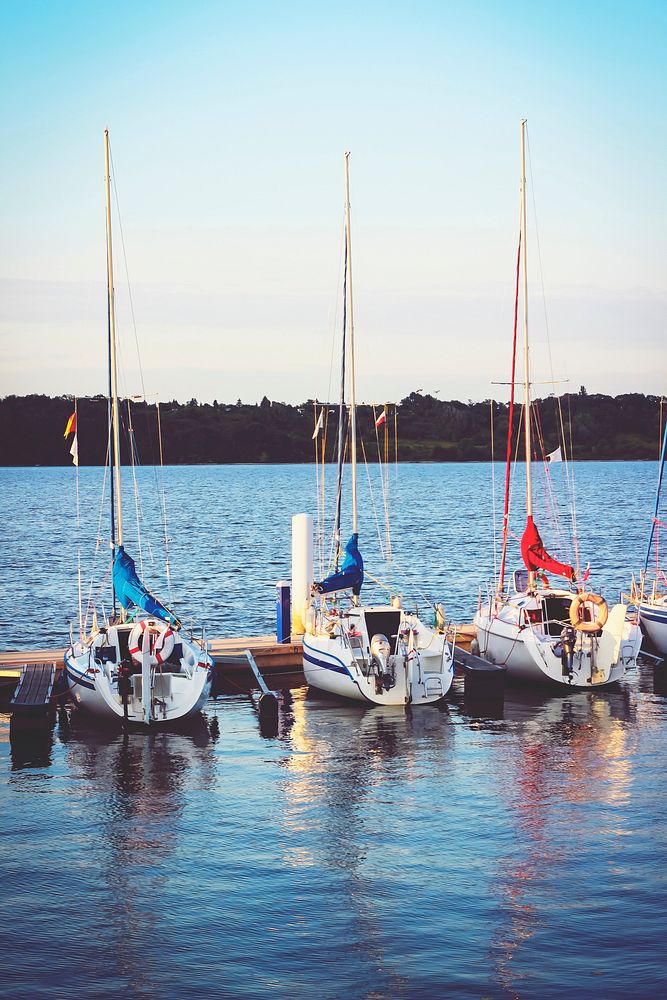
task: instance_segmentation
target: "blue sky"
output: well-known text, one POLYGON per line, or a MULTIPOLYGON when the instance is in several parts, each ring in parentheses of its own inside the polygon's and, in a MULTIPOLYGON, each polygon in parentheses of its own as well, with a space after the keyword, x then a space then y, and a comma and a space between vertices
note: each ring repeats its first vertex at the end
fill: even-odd
MULTIPOLYGON (((517 223, 519 120, 529 120, 529 258, 534 378, 551 379, 544 338, 546 313, 555 379, 600 392, 664 392, 667 371, 666 78, 667 7, 662 3, 495 4, 202 2, 129 4, 5 2, 0 44, 1 142, 0 331, 3 355, 0 393, 93 393, 105 391, 105 265, 102 136, 110 128, 124 242, 146 390, 163 398, 302 400, 330 395, 332 338, 338 327, 344 149, 350 149, 355 302, 360 397, 367 399, 400 398, 416 388, 466 400, 504 394, 491 383, 508 378, 517 223)), ((128 393, 140 388, 121 241, 116 231, 116 288, 128 393)))

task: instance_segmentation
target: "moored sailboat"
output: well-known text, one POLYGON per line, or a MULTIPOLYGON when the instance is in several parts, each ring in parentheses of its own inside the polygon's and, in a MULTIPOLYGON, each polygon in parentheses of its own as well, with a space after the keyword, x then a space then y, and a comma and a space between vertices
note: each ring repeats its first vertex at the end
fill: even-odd
POLYGON ((443 698, 451 686, 453 675, 453 657, 444 627, 426 625, 416 614, 406 611, 396 597, 387 604, 362 604, 359 599, 364 580, 364 566, 358 542, 359 538, 357 491, 357 430, 349 184, 349 153, 345 153, 345 318, 343 326, 341 401, 339 412, 338 473, 335 537, 336 555, 332 573, 314 586, 315 607, 311 606, 306 613, 306 633, 303 639, 303 667, 307 682, 312 687, 337 696, 371 704, 400 706, 432 703, 443 698), (352 532, 340 564, 340 520, 344 446, 346 359, 349 363, 349 440, 351 475, 351 508, 352 532))
POLYGON ((91 632, 87 635, 80 621, 81 635, 65 653, 65 667, 72 696, 76 705, 101 720, 147 724, 171 723, 200 711, 210 692, 212 662, 205 639, 186 634, 177 616, 152 595, 140 581, 132 558, 124 548, 121 482, 120 430, 114 296, 108 134, 104 131, 105 166, 109 364, 109 396, 110 540, 112 552, 112 614, 101 626, 94 614, 91 632))
POLYGON ((653 517, 651 523, 643 571, 640 577, 640 587, 633 584, 632 597, 637 606, 640 625, 656 651, 662 657, 667 656, 667 575, 660 565, 658 539, 660 529, 666 526, 659 520, 661 492, 665 462, 667 455, 667 424, 664 430, 658 472, 658 479, 653 517), (652 555, 656 558, 654 565, 649 569, 652 555))
MULTIPOLYGON (((511 590, 505 587, 505 566, 509 525, 509 495, 515 353, 513 359, 507 454, 507 468, 503 525, 503 546, 499 577, 479 605, 475 620, 480 655, 495 663, 505 665, 509 676, 532 682, 549 681, 574 687, 595 687, 618 681, 635 662, 641 641, 639 629, 626 618, 626 605, 619 603, 610 609, 602 596, 585 587, 587 574, 579 575, 574 567, 551 556, 545 548, 534 520, 532 474, 533 452, 528 314, 528 292, 526 235, 525 121, 521 121, 521 200, 519 248, 522 284, 524 351, 524 401, 523 424, 525 459, 525 504, 526 522, 521 541, 521 553, 526 569, 513 574, 511 590), (547 574, 564 577, 568 585, 561 587, 551 586, 547 574)), ((515 318, 515 351, 519 293, 519 272, 518 261, 515 318)))

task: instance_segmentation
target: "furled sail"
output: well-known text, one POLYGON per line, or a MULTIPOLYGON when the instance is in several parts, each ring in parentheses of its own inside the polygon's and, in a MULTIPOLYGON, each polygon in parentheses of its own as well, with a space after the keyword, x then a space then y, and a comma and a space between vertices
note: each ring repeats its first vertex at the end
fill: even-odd
POLYGON ((159 602, 146 588, 138 577, 134 561, 130 555, 124 551, 123 546, 119 546, 114 560, 112 575, 114 591, 123 608, 127 609, 134 605, 179 629, 181 624, 177 617, 159 602))
POLYGON ((351 588, 354 595, 359 596, 364 577, 363 560, 358 547, 358 534, 354 533, 350 538, 345 547, 345 557, 340 571, 331 574, 321 582, 314 585, 315 590, 320 593, 329 593, 351 588))
POLYGON ((574 580, 575 574, 573 567, 558 561, 548 554, 544 546, 541 537, 532 517, 528 516, 525 529, 521 541, 521 553, 528 571, 535 571, 540 569, 574 580))

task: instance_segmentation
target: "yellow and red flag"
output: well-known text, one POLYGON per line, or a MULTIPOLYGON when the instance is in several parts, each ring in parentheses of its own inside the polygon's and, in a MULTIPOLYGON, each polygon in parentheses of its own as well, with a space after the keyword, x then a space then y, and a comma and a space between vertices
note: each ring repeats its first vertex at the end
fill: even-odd
POLYGON ((73 432, 76 432, 76 410, 69 418, 66 426, 64 434, 64 438, 67 438, 68 435, 73 432))

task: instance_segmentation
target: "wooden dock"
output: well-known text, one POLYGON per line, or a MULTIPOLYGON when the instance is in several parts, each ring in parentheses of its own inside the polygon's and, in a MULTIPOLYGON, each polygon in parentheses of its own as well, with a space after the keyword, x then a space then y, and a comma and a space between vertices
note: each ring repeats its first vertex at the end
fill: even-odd
MULTIPOLYGON (((209 640, 210 652, 215 661, 216 655, 234 654, 249 648, 261 670, 278 671, 287 667, 295 667, 301 665, 302 645, 301 637, 287 643, 278 643, 275 635, 218 638, 209 640)), ((65 648, 51 648, 22 651, 12 651, 0 652, 0 677, 9 676, 23 665, 55 661, 62 666, 65 648)), ((456 626, 456 644, 464 649, 468 649, 477 631, 473 625, 456 626)))
MULTIPOLYGON (((246 691, 253 686, 253 674, 242 655, 246 649, 250 650, 257 664, 272 686, 279 688, 297 687, 305 683, 302 667, 302 640, 286 643, 278 643, 273 635, 213 639, 209 641, 209 650, 214 661, 213 695, 218 695, 246 691)), ((11 692, 13 684, 18 683, 25 667, 31 667, 30 674, 38 670, 40 664, 47 662, 56 664, 56 681, 60 678, 64 665, 64 648, 0 652, 0 695, 11 692)))
POLYGON ((17 712, 33 714, 49 710, 52 702, 52 696, 56 675, 56 663, 52 661, 23 666, 10 704, 12 712, 17 712))
MULTIPOLYGON (((274 635, 246 637, 209 639, 209 648, 214 661, 218 655, 222 658, 226 654, 234 654, 250 649, 262 671, 277 671, 301 666, 302 647, 301 640, 282 644, 277 642, 274 635)), ((65 648, 52 648, 32 650, 0 652, 0 678, 19 677, 21 666, 55 661, 62 670, 65 648)))
MULTIPOLYGON (((282 688, 296 687, 305 683, 302 665, 302 644, 301 637, 286 643, 278 643, 275 635, 220 638, 209 640, 209 650, 216 666, 213 688, 214 695, 249 689, 254 679, 251 670, 244 665, 239 655, 249 649, 258 667, 271 686, 282 688)), ((22 651, 0 652, 0 685, 5 687, 19 681, 23 667, 53 662, 56 666, 56 682, 63 670, 65 648, 53 648, 22 651)), ((475 635, 474 625, 457 626, 456 633, 457 646, 468 650, 475 635)))

